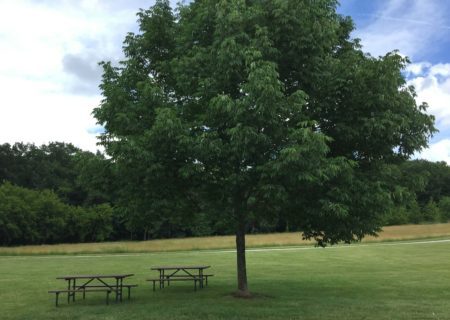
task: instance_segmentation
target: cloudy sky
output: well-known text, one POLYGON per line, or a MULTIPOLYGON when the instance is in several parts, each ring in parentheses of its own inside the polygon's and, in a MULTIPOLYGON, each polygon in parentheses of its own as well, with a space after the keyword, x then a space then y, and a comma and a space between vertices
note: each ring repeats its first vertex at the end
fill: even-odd
MULTIPOLYGON (((139 8, 148 8, 155 0, 0 0, 0 143, 31 142, 39 145, 53 141, 71 142, 83 149, 94 151, 98 149, 96 136, 100 130, 90 112, 102 100, 98 89, 101 71, 96 63, 103 60, 118 61, 122 58, 121 47, 126 32, 137 32, 136 13, 139 8)), ((418 102, 426 101, 430 104, 429 112, 436 116, 436 124, 440 131, 430 142, 430 147, 416 156, 434 161, 450 161, 450 0, 341 0, 340 13, 352 16, 357 26, 354 36, 361 39, 364 50, 376 56, 395 49, 410 57, 412 63, 405 72, 409 82, 415 86, 418 94, 418 102)))

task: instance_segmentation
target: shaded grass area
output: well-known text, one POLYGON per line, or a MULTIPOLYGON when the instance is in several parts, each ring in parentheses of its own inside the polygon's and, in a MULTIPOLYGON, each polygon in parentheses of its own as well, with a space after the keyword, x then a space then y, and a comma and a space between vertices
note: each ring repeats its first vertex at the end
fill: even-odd
MULTIPOLYGON (((142 241, 91 243, 50 245, 7 247, 0 247, 0 255, 29 255, 68 254, 97 253, 166 252, 175 251, 198 250, 227 249, 235 247, 235 240, 234 236, 217 236, 213 237, 207 237, 176 239, 170 239, 142 241)), ((367 237, 362 242, 371 242, 437 238, 446 237, 450 237, 450 223, 442 224, 413 225, 393 226, 385 227, 378 237, 367 237)), ((313 245, 314 241, 307 241, 302 239, 300 232, 293 233, 279 233, 269 234, 247 235, 247 248, 285 246, 290 246, 313 245)))
POLYGON ((184 252, 150 253, 135 255, 71 256, 32 256, 0 257, 0 307, 2 319, 262 319, 450 319, 450 242, 407 244, 400 243, 359 245, 328 248, 300 248, 296 250, 248 252, 247 258, 250 290, 256 294, 254 299, 236 299, 231 296, 236 287, 235 254, 227 251, 205 252, 200 251, 184 252), (104 294, 88 294, 86 300, 67 305, 63 298, 60 308, 54 308, 54 296, 46 293, 48 289, 64 288, 64 281, 55 279, 57 275, 68 274, 103 273, 129 273, 136 274, 129 282, 140 284, 133 292, 133 300, 108 306, 104 305, 104 294), (154 292, 145 279, 156 275, 149 267, 156 265, 171 265, 176 264, 209 264, 215 276, 211 280, 208 288, 195 292, 191 283, 174 283, 168 288, 154 292))

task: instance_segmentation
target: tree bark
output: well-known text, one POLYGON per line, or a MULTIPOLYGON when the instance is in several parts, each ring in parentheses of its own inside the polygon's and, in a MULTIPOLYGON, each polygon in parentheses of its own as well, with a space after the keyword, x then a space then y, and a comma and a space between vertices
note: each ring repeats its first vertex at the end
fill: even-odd
POLYGON ((238 224, 238 228, 236 234, 237 263, 237 270, 238 290, 235 296, 242 297, 250 297, 250 293, 248 289, 247 276, 246 267, 246 263, 245 248, 246 250, 245 241, 245 220, 241 218, 238 224))

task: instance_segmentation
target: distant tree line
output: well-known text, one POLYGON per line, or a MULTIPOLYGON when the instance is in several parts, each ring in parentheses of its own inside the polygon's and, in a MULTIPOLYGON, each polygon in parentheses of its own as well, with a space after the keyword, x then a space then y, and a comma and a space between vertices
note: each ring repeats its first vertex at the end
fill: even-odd
POLYGON ((100 241, 111 239, 114 235, 114 217, 109 194, 103 192, 96 188, 96 184, 109 185, 103 181, 98 181, 104 177, 108 177, 107 170, 105 159, 102 155, 83 151, 70 144, 56 142, 38 147, 33 144, 17 143, 13 145, 7 144, 0 145, 0 243, 4 245, 100 241))
POLYGON ((109 238, 112 233, 112 208, 107 204, 94 205, 87 207, 69 205, 65 203, 51 190, 33 190, 15 186, 7 181, 0 186, 0 242, 4 245, 53 243, 66 242, 88 242, 101 241, 109 238))
MULTIPOLYGON (((72 242, 86 242, 129 239, 140 240, 159 238, 232 234, 233 232, 222 214, 200 206, 180 207, 180 214, 168 214, 164 209, 164 202, 172 201, 176 203, 176 199, 161 199, 155 204, 142 199, 142 204, 128 201, 128 193, 133 191, 118 187, 117 182, 121 175, 112 161, 100 153, 96 154, 78 149, 71 144, 55 142, 40 147, 30 144, 17 143, 13 145, 7 144, 0 145, 0 245, 15 245, 72 242)), ((414 223, 447 222, 450 218, 450 167, 444 162, 431 162, 423 160, 413 160, 397 165, 391 165, 385 173, 385 183, 391 186, 391 197, 395 205, 385 214, 385 225, 394 225, 414 223)), ((268 232, 299 231, 289 225, 289 221, 282 215, 275 219, 253 219, 249 232, 268 232)))
POLYGON ((398 225, 411 223, 446 222, 450 219, 450 167, 444 162, 432 162, 424 160, 414 160, 412 161, 407 161, 398 166, 392 166, 392 170, 386 173, 390 179, 389 183, 393 185, 393 189, 392 196, 395 206, 387 212, 385 217, 386 225, 398 225))

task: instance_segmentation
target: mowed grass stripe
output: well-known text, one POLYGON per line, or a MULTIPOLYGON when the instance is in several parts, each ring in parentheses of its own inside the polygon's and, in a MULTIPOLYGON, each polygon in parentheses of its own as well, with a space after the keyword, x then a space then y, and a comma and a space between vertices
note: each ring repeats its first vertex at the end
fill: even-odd
MULTIPOLYGON (((235 240, 234 236, 217 236, 213 237, 208 237, 177 239, 170 239, 143 241, 70 244, 48 245, 9 247, 0 247, 0 255, 37 255, 60 254, 132 253, 155 252, 208 250, 223 249, 231 249, 235 247, 235 240)), ((446 237, 450 237, 450 223, 444 224, 416 225, 395 226, 385 227, 378 237, 368 237, 363 240, 364 243, 418 239, 429 239, 446 237)), ((314 245, 313 241, 302 240, 300 232, 294 232, 292 233, 260 234, 256 235, 248 235, 246 240, 248 248, 273 247, 298 246, 303 246, 314 245)))
MULTIPOLYGON (((0 256, 0 259, 4 258, 15 259, 44 259, 61 258, 65 259, 78 258, 106 258, 115 257, 120 258, 158 255, 170 253, 171 254, 207 254, 236 253, 236 250, 224 249, 219 249, 215 250, 187 251, 156 252, 125 254, 118 254, 110 253, 112 254, 78 255, 35 255, 15 256, 17 255, 9 256, 0 256)), ((419 241, 421 240, 407 242, 405 241, 397 241, 385 243, 375 243, 363 244, 359 243, 347 245, 339 245, 329 246, 324 248, 315 246, 290 247, 274 248, 269 247, 267 248, 250 248, 245 251, 250 253, 257 252, 286 251, 293 251, 308 250, 343 249, 358 248, 370 246, 390 246, 413 245, 448 243, 450 243, 450 239, 441 239, 439 240, 431 240, 419 241)))

